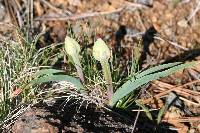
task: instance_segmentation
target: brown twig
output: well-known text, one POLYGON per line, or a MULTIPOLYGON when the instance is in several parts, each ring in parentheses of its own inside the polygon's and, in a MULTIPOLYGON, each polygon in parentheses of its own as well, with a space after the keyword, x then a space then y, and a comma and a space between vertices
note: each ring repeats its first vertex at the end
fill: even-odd
POLYGON ((178 44, 178 43, 170 41, 171 40, 160 38, 162 37, 157 36, 153 37, 158 40, 167 42, 172 45, 185 51, 188 51, 189 49, 178 44))
POLYGON ((4 0, 5 5, 6 9, 9 14, 10 18, 11 19, 13 24, 17 26, 19 26, 17 22, 17 20, 15 16, 17 15, 14 14, 14 10, 12 6, 13 6, 12 1, 10 1, 4 0))
POLYGON ((199 72, 196 70, 190 68, 189 70, 188 68, 188 72, 189 74, 192 78, 198 80, 196 79, 200 79, 200 75, 199 77, 200 73, 200 72, 199 72))
POLYGON ((33 28, 33 0, 30 0, 30 24, 32 30, 33 28))
POLYGON ((142 8, 145 8, 146 9, 150 7, 150 6, 145 5, 143 4, 130 2, 128 1, 124 1, 125 5, 128 7, 142 8))
POLYGON ((34 20, 41 21, 59 20, 61 21, 72 20, 76 20, 90 18, 90 17, 103 16, 115 13, 118 13, 128 8, 128 7, 141 8, 149 8, 146 6, 141 4, 128 2, 124 2, 126 3, 124 4, 119 8, 111 11, 98 12, 86 13, 76 14, 68 16, 64 16, 52 17, 39 17, 34 20))
POLYGON ((190 14, 187 19, 188 22, 193 18, 200 9, 200 1, 198 0, 198 4, 197 2, 195 9, 193 9, 193 10, 190 14))
POLYGON ((140 114, 140 109, 137 113, 134 123, 133 128, 131 132, 132 133, 134 132, 138 119, 140 114))
POLYGON ((136 11, 136 14, 138 19, 137 19, 141 26, 142 30, 142 31, 146 31, 146 28, 143 22, 139 11, 136 11))
MULTIPOLYGON (((135 112, 141 111, 139 112, 145 112, 147 110, 139 109, 134 109, 130 111, 135 112)), ((160 109, 158 109, 150 109, 147 111, 156 111, 160 109)))
MULTIPOLYGON (((187 94, 190 95, 192 98, 194 94, 200 95, 199 92, 197 92, 187 89, 181 87, 186 86, 199 82, 200 82, 200 80, 196 80, 191 82, 190 82, 183 85, 181 85, 183 86, 173 87, 168 84, 167 86, 167 83, 165 83, 166 86, 164 87, 168 86, 169 87, 169 85, 171 89, 172 87, 172 89, 167 90, 156 95, 152 97, 145 100, 142 100, 143 105, 144 104, 147 104, 148 103, 154 99, 158 99, 163 96, 168 94, 169 93, 173 91, 177 91, 178 89, 184 91, 186 90, 186 92, 191 93, 193 93, 191 94, 193 95, 187 94)), ((157 81, 155 82, 159 82, 161 81, 157 81)), ((197 102, 198 106, 199 106, 199 105, 197 102)), ((194 99, 196 99, 195 97, 194 99)))
POLYGON ((121 12, 123 9, 124 8, 119 8, 119 9, 112 11, 99 12, 87 13, 75 14, 75 15, 60 17, 39 17, 34 20, 46 20, 44 21, 57 20, 63 21, 70 20, 78 20, 87 18, 92 17, 98 16, 102 16, 115 13, 121 12))
POLYGON ((20 4, 19 0, 14 0, 14 1, 16 5, 19 10, 22 10, 22 8, 20 4))
POLYGON ((16 13, 15 18, 16 16, 16 21, 18 21, 18 26, 21 28, 23 25, 23 21, 21 16, 20 13, 21 6, 19 5, 18 1, 14 0, 12 0, 13 13, 16 13))
POLYGON ((200 117, 182 117, 184 118, 180 118, 166 119, 165 118, 161 121, 166 122, 193 122, 200 121, 200 117))
MULTIPOLYGON (((172 85, 159 81, 153 81, 152 83, 158 86, 159 87, 168 89, 171 88, 174 90, 179 92, 182 93, 186 92, 193 95, 200 95, 200 92, 195 91, 188 89, 184 88, 184 86, 188 86, 186 84, 182 86, 175 87, 172 85), (174 88, 176 89, 173 89, 174 88)), ((198 79, 196 80, 188 83, 193 84, 199 82, 200 82, 200 80, 198 79)))
POLYGON ((182 100, 188 103, 192 104, 196 106, 200 106, 200 103, 196 103, 187 99, 183 97, 179 97, 180 99, 181 100, 182 100))
POLYGON ((63 11, 63 10, 52 5, 52 4, 45 0, 40 0, 42 3, 46 5, 54 11, 58 13, 59 14, 63 15, 63 12, 67 14, 69 15, 73 14, 69 11, 65 10, 63 11))

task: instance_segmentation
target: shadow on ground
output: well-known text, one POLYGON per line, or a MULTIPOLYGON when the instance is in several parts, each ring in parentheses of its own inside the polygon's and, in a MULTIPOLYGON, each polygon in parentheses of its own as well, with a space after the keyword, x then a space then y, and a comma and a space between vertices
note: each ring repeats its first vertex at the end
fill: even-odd
MULTIPOLYGON (((64 132, 101 132, 105 133, 110 132, 120 132, 124 133, 133 132, 133 127, 136 115, 136 114, 128 112, 121 110, 116 110, 111 112, 97 107, 93 105, 89 105, 87 108, 83 105, 81 108, 79 104, 73 104, 73 102, 69 102, 64 107, 63 100, 58 100, 51 106, 44 104, 39 104, 27 111, 17 120, 12 129, 16 133, 22 132, 26 133, 34 131, 39 132, 44 132, 48 130, 50 133, 57 132, 59 133, 64 132)), ((144 114, 141 114, 137 122, 134 132, 146 133, 151 132, 157 132, 163 133, 174 132, 169 130, 169 127, 173 126, 166 123, 159 124, 161 125, 156 125, 154 122, 150 121, 146 118, 144 114)))

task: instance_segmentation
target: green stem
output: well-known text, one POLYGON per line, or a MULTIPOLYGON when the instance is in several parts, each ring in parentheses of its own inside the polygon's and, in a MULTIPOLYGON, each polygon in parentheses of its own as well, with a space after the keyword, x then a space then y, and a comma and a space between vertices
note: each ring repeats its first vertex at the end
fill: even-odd
POLYGON ((84 83, 84 76, 82 70, 81 64, 79 59, 78 56, 75 56, 71 58, 73 59, 77 72, 77 73, 82 83, 84 83))
POLYGON ((110 100, 113 94, 113 90, 112 79, 111 75, 110 68, 108 61, 101 61, 101 63, 103 71, 104 77, 106 81, 107 85, 107 91, 109 100, 110 100))

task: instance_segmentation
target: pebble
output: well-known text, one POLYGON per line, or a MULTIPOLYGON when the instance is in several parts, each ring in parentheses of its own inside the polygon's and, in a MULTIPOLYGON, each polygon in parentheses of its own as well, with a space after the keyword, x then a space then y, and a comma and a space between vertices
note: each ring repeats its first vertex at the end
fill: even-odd
POLYGON ((183 28, 187 28, 188 27, 188 23, 186 19, 181 19, 183 20, 178 21, 177 25, 183 28))
POLYGON ((200 124, 198 124, 197 128, 200 133, 200 124))
POLYGON ((0 21, 3 21, 4 17, 6 13, 5 7, 4 6, 0 0, 0 21))

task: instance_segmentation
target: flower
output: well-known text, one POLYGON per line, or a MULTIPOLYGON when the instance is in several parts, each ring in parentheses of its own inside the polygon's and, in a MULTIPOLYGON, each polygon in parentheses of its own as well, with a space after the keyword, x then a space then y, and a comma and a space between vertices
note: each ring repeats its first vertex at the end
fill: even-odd
POLYGON ((73 57, 74 56, 76 56, 77 58, 77 56, 80 51, 80 46, 77 41, 72 38, 71 38, 67 36, 66 35, 65 42, 65 49, 67 53, 68 54, 73 57))
POLYGON ((97 40, 94 44, 93 49, 93 55, 96 60, 101 61, 107 61, 110 57, 110 51, 108 47, 105 43, 105 42, 100 38, 98 39, 97 40))

